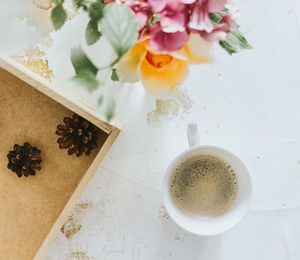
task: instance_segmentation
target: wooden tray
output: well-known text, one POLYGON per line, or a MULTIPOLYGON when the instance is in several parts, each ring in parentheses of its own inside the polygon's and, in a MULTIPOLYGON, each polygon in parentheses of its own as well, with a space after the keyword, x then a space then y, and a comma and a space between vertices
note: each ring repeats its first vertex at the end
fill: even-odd
POLYGON ((52 241, 60 230, 71 210, 74 203, 84 189, 105 154, 120 131, 115 127, 93 116, 60 95, 50 90, 47 82, 7 57, 0 56, 0 160, 0 259, 13 260, 42 259, 52 241), (92 152, 90 156, 85 155, 78 158, 74 156, 68 156, 66 150, 60 150, 56 142, 57 138, 55 131, 57 125, 61 123, 65 116, 70 116, 75 112, 96 125, 99 129, 98 149, 92 152), (12 149, 15 143, 22 144, 27 141, 42 150, 42 170, 37 172, 36 176, 25 177, 19 178, 7 168, 7 152, 12 149))

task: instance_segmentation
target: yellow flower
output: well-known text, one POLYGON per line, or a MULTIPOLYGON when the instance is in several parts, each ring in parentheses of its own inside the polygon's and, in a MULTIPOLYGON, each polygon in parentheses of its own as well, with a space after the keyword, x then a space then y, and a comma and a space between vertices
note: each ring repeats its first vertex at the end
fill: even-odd
POLYGON ((194 64, 198 64, 211 62, 212 58, 211 51, 211 44, 203 39, 199 34, 190 34, 189 40, 180 51, 169 53, 156 53, 149 49, 148 43, 147 39, 139 42, 133 46, 131 50, 125 55, 117 65, 117 68, 121 81, 126 82, 135 82, 140 80, 148 92, 154 95, 157 95, 167 93, 183 82, 187 75, 189 63, 194 64))

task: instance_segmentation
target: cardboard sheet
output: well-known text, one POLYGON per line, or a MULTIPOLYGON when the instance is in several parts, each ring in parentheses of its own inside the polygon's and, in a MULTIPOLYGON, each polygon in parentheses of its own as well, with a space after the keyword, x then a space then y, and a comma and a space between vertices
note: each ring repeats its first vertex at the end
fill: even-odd
MULTIPOLYGON (((74 113, 4 70, 0 68, 0 259, 11 260, 26 260, 32 259, 42 243, 76 187, 96 156, 99 149, 92 152, 89 157, 84 155, 79 158, 67 155, 67 151, 59 149, 55 132, 57 125, 61 123, 65 116, 70 116, 74 113), (39 148, 42 152, 42 170, 37 172, 36 176, 18 178, 16 174, 7 169, 7 152, 13 148, 14 143, 22 144, 26 141, 39 148)), ((107 135, 99 130, 100 134, 99 147, 105 142, 107 135)))

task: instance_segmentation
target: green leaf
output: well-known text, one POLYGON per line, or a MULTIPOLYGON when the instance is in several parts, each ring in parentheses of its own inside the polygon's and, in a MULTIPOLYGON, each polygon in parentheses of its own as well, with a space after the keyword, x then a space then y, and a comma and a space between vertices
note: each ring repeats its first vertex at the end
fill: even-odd
POLYGON ((232 55, 233 54, 238 52, 238 49, 225 40, 226 41, 220 41, 219 43, 222 48, 228 52, 228 54, 232 55))
POLYGON ((150 19, 149 19, 148 23, 149 25, 153 25, 159 21, 160 21, 161 17, 159 13, 154 13, 150 19))
POLYGON ((101 96, 98 100, 98 106, 101 106, 102 105, 104 100, 104 96, 101 96))
POLYGON ((222 11, 219 13, 223 16, 225 16, 229 14, 230 13, 230 9, 226 7, 224 7, 222 11))
POLYGON ((82 7, 84 10, 87 10, 87 1, 85 0, 73 0, 73 2, 76 8, 78 9, 82 7))
POLYGON ((108 4, 104 7, 104 17, 101 21, 101 30, 103 34, 107 39, 120 58, 134 45, 138 38, 138 24, 136 20, 135 16, 132 10, 127 6, 114 3, 108 4))
POLYGON ((71 61, 75 70, 76 74, 78 74, 82 72, 83 71, 88 70, 90 71, 96 76, 98 69, 91 61, 87 56, 82 50, 79 46, 78 48, 73 48, 71 51, 71 61))
POLYGON ((83 70, 75 76, 72 79, 80 85, 81 85, 85 87, 90 91, 97 89, 99 85, 99 83, 97 80, 95 75, 92 71, 88 70, 83 70))
POLYGON ((239 30, 236 30, 232 32, 233 36, 237 38, 239 42, 240 47, 243 49, 252 49, 252 47, 248 42, 247 40, 239 30))
POLYGON ((102 34, 101 33, 98 29, 98 22, 93 20, 90 20, 87 26, 85 34, 86 41, 88 45, 92 45, 93 44, 99 40, 102 34))
POLYGON ((98 69, 90 60, 82 50, 81 48, 76 48, 71 50, 71 61, 75 70, 76 75, 74 78, 74 80, 83 85, 89 90, 93 90, 97 88, 99 86, 99 82, 97 81, 96 77, 98 70, 98 69))
POLYGON ((90 45, 91 45, 98 41, 100 38, 102 34, 99 30, 98 26, 98 22, 102 19, 103 15, 103 11, 104 5, 102 1, 100 0, 97 1, 91 4, 88 10, 90 18, 90 20, 87 26, 85 35, 87 44, 90 45))
POLYGON ((114 81, 119 81, 119 77, 117 71, 118 70, 114 68, 112 69, 111 80, 114 81))
POLYGON ((56 5, 62 4, 64 1, 65 0, 52 0, 52 2, 56 5))
POLYGON ((102 1, 98 1, 93 3, 92 3, 89 8, 89 14, 90 18, 96 22, 97 20, 97 22, 103 17, 103 13, 104 3, 103 5, 102 1))
POLYGON ((246 39, 238 29, 234 31, 229 33, 228 33, 227 37, 224 41, 220 41, 220 45, 231 55, 238 52, 243 49, 252 49, 252 47, 248 42, 246 39))
POLYGON ((228 8, 224 7, 220 12, 214 13, 209 13, 209 17, 212 22, 216 25, 220 24, 220 23, 225 16, 229 15, 230 11, 228 8))
POLYGON ((108 96, 101 96, 98 101, 98 103, 100 110, 105 116, 108 121, 109 121, 114 117, 115 113, 116 104, 114 99, 112 97, 108 96))
POLYGON ((218 13, 209 13, 209 17, 212 22, 216 25, 217 25, 222 21, 223 17, 223 16, 218 13))
POLYGON ((111 102, 109 106, 108 105, 105 111, 105 115, 108 121, 109 121, 114 117, 115 113, 115 105, 116 107, 115 102, 114 100, 113 102, 111 102))
POLYGON ((51 17, 54 27, 57 30, 61 28, 65 22, 67 18, 67 15, 63 7, 62 2, 52 9, 51 17))

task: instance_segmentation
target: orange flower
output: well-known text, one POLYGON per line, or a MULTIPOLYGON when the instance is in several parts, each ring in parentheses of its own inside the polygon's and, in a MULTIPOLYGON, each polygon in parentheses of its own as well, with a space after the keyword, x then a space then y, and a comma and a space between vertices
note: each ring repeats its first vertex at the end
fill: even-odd
POLYGON ((133 47, 121 60, 117 65, 117 68, 121 81, 126 82, 135 82, 140 80, 148 92, 154 95, 157 95, 167 93, 183 82, 187 75, 189 63, 193 64, 197 63, 198 64, 211 62, 212 58, 211 53, 211 43, 206 41, 197 34, 190 34, 189 40, 180 51, 168 53, 156 53, 150 50, 147 39, 139 42, 133 46, 133 47))

